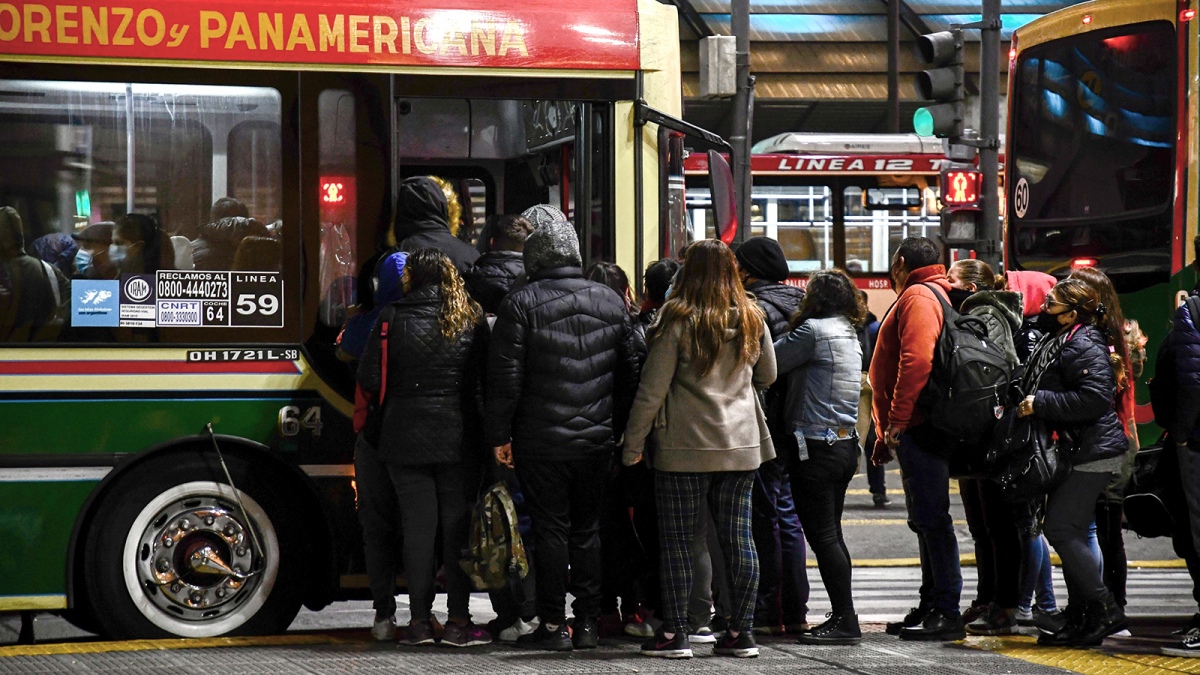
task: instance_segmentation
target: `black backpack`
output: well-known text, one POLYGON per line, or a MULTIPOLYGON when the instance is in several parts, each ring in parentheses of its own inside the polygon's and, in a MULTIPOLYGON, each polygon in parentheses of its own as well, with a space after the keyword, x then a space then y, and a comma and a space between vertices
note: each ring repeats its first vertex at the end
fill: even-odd
POLYGON ((928 419, 934 427, 958 441, 977 442, 989 436, 1008 403, 1008 392, 1014 369, 1005 356, 1005 348, 990 338, 986 318, 957 312, 935 287, 926 284, 942 304, 944 322, 935 349, 930 377, 919 401, 928 419))

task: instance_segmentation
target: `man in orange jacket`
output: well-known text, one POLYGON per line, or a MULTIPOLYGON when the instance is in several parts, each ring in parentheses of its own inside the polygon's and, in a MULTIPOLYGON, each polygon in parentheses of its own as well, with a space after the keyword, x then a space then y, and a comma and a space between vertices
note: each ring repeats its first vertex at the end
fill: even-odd
POLYGON ((916 403, 930 376, 934 353, 944 320, 939 295, 948 300, 949 285, 938 245, 925 237, 909 237, 903 241, 892 259, 890 274, 899 299, 881 322, 869 373, 873 394, 872 413, 878 439, 871 459, 878 465, 891 460, 893 451, 898 455, 905 492, 909 526, 918 536, 922 573, 919 604, 902 621, 888 624, 887 632, 907 640, 941 641, 963 639, 965 633, 959 607, 962 584, 958 545, 950 513, 948 456, 952 445, 926 422, 916 403))

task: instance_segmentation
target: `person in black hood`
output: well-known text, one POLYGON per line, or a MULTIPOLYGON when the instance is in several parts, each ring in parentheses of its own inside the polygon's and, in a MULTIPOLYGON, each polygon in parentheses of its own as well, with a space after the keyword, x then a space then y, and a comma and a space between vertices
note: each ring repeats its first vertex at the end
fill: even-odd
MULTIPOLYGON (((806 621, 807 605, 810 589, 805 565, 806 553, 804 536, 795 507, 785 458, 778 447, 775 459, 765 462, 756 474, 753 495, 753 529, 760 560, 760 578, 754 625, 758 633, 792 632, 800 629, 806 621)), ((782 283, 789 275, 788 260, 777 241, 767 237, 753 237, 742 244, 735 253, 746 290, 752 294, 763 311, 772 340, 778 340, 789 332, 789 323, 804 298, 804 290, 782 283)), ((773 437, 781 438, 792 433, 784 419, 783 404, 786 398, 787 381, 782 377, 766 392, 766 418, 773 437)))
POLYGON ((516 469, 532 519, 537 602, 541 623, 536 632, 521 637, 517 644, 550 650, 596 647, 600 611, 601 557, 599 534, 601 508, 618 438, 622 435, 639 376, 630 341, 633 321, 621 297, 608 287, 583 279, 577 234, 571 223, 560 221, 539 226, 526 240, 523 256, 529 283, 510 293, 500 304, 489 351, 484 435, 499 464, 516 469), (574 602, 573 635, 569 635, 564 612, 569 572, 574 602))
POLYGON ((434 248, 446 254, 451 260, 460 274, 465 275, 471 270, 480 255, 478 251, 470 245, 456 238, 450 231, 448 224, 448 205, 441 187, 429 176, 416 176, 404 180, 399 189, 393 232, 397 244, 393 251, 413 252, 421 248, 434 248))
POLYGON ((490 229, 490 250, 479 258, 464 279, 472 296, 482 307, 486 313, 494 315, 503 299, 513 287, 517 279, 524 273, 523 252, 525 241, 535 228, 529 220, 519 215, 502 215, 490 229))

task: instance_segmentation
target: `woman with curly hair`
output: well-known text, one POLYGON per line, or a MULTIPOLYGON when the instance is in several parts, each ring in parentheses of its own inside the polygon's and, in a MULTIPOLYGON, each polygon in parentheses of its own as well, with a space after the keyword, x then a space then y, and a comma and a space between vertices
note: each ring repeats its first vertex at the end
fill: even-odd
POLYGON ((862 353, 857 331, 867 316, 867 309, 853 281, 843 271, 834 269, 817 272, 810 277, 805 297, 790 325, 792 330, 774 344, 779 373, 788 377, 785 417, 792 433, 775 438, 776 447, 788 463, 796 507, 806 539, 817 558, 820 573, 833 609, 827 621, 799 635, 800 644, 858 645, 862 638, 851 592, 851 559, 840 527, 846 490, 857 469, 859 449, 856 428, 861 381, 862 353))
POLYGON ((643 655, 671 658, 692 657, 687 631, 687 607, 693 572, 689 548, 705 501, 712 513, 731 579, 733 615, 727 633, 716 643, 715 654, 739 657, 757 656, 758 650, 751 631, 758 583, 758 561, 751 530, 751 491, 756 469, 775 455, 759 395, 776 377, 774 352, 761 310, 742 286, 733 253, 720 240, 703 240, 688 247, 681 273, 659 315, 626 430, 623 461, 628 467, 641 462, 647 438, 653 430, 655 443, 653 462, 659 522, 664 623, 656 636, 642 646, 643 655))
MULTIPOLYGON (((467 542, 470 507, 482 458, 478 423, 481 418, 481 386, 486 346, 486 326, 481 308, 471 299, 450 258, 436 249, 422 248, 408 255, 401 277, 405 296, 382 311, 360 362, 357 379, 369 400, 382 402, 377 411, 380 433, 376 451, 401 505, 402 553, 410 599, 411 620, 399 640, 408 645, 433 644, 436 640, 431 613, 438 560, 434 544, 440 531, 448 594, 449 617, 441 644, 462 647, 491 643, 487 630, 472 624, 468 606, 472 584, 457 562, 467 542)), ((377 626, 394 621, 394 570, 367 567, 374 591, 377 626)))
POLYGON ((1123 326, 1117 324, 1093 286, 1078 278, 1069 278, 1058 283, 1046 297, 1041 315, 1052 330, 1038 344, 1027 364, 1025 382, 1038 382, 1037 391, 1019 403, 1018 415, 1042 418, 1048 429, 1056 433, 1061 457, 1072 468, 1067 478, 1049 492, 1043 532, 1059 554, 1068 592, 1065 625, 1058 631, 1038 637, 1038 644, 1056 646, 1097 646, 1105 637, 1128 627, 1123 610, 1105 585, 1088 542, 1088 531, 1094 519, 1096 501, 1122 464, 1129 443, 1113 402, 1129 377, 1122 352, 1123 326))

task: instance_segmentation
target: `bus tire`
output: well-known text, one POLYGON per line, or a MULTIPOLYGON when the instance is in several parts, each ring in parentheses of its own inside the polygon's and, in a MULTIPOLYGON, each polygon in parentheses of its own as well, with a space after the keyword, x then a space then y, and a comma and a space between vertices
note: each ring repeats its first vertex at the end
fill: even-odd
POLYGON ((285 486, 253 462, 226 453, 228 467, 241 498, 240 503, 214 455, 190 452, 136 466, 111 486, 101 500, 84 542, 84 578, 88 602, 106 636, 117 639, 267 634, 284 632, 299 611, 305 588, 303 565, 307 556, 301 524, 287 506, 285 486))

